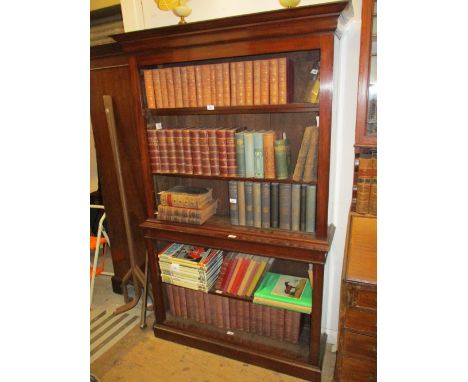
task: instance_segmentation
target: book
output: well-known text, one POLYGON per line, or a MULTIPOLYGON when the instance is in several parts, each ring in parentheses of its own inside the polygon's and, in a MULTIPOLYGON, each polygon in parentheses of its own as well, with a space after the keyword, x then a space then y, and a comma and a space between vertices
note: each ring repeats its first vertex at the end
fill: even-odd
POLYGON ((270 104, 277 104, 279 103, 278 92, 278 59, 271 59, 269 60, 270 82, 270 104))
POLYGON ((262 182, 261 185, 261 227, 264 228, 270 228, 270 183, 266 182, 262 182))
POLYGON ((237 293, 238 296, 244 296, 245 294, 246 288, 247 290, 249 280, 250 280, 250 282, 253 277, 253 272, 255 268, 258 263, 256 260, 257 256, 251 256, 248 266, 242 279, 238 290, 237 293))
POLYGON ((227 142, 226 129, 216 129, 215 134, 216 132, 217 145, 219 164, 220 175, 222 176, 226 176, 228 175, 228 171, 227 148, 227 142))
POLYGON ((158 108, 162 108, 163 106, 163 97, 161 87, 160 70, 156 69, 153 69, 152 71, 153 85, 155 97, 155 107, 158 108))
POLYGON ((224 133, 226 138, 226 148, 227 170, 227 175, 235 177, 237 174, 236 148, 235 134, 241 129, 237 128, 227 128, 224 133))
POLYGON ((278 104, 287 104, 289 100, 290 88, 292 85, 292 81, 290 77, 290 73, 292 72, 289 67, 291 63, 286 57, 278 58, 278 104))
POLYGON ((224 91, 223 72, 223 68, 222 64, 214 64, 215 76, 216 98, 216 103, 215 101, 216 106, 225 106, 224 99, 224 91))
POLYGON ((208 136, 209 159, 210 165, 210 171, 211 175, 215 175, 216 176, 220 175, 219 156, 217 141, 216 130, 214 129, 209 129, 207 130, 208 136))
POLYGON ((253 183, 249 181, 246 181, 244 186, 245 190, 245 201, 246 221, 246 225, 248 226, 252 226, 254 225, 253 204, 253 183))
POLYGON ((356 212, 365 214, 369 213, 369 207, 370 193, 372 178, 373 168, 372 170, 373 164, 372 157, 365 155, 361 155, 359 159, 358 175, 357 182, 357 193, 356 208, 356 212))
POLYGON ((237 182, 238 189, 238 193, 237 195, 238 205, 239 225, 244 226, 246 225, 246 220, 245 199, 245 183, 241 181, 237 182))
POLYGON ((181 76, 180 67, 173 67, 172 69, 174 82, 175 104, 175 108, 180 108, 184 107, 183 99, 182 86, 182 80, 181 76))
POLYGON ((250 297, 250 295, 248 295, 248 292, 253 283, 258 270, 261 266, 262 262, 263 262, 262 257, 258 256, 254 256, 251 269, 248 269, 248 273, 245 278, 246 280, 246 284, 245 282, 244 288, 241 289, 239 293, 240 296, 250 297))
POLYGON ((159 144, 157 134, 157 129, 147 129, 147 133, 148 151, 150 164, 152 172, 161 172, 161 161, 159 144))
POLYGON ((192 156, 191 147, 190 130, 186 128, 181 130, 182 138, 182 143, 183 155, 185 163, 185 173, 188 174, 193 174, 193 169, 192 156))
POLYGON ((194 129, 190 129, 189 133, 190 137, 191 147, 192 160, 193 174, 198 175, 203 174, 202 165, 201 153, 200 140, 200 129, 194 129))
POLYGON ((176 107, 175 100, 175 93, 174 82, 173 73, 171 68, 166 68, 162 70, 164 70, 166 74, 166 80, 168 96, 168 107, 170 108, 174 108, 176 107))
POLYGON ((206 106, 206 104, 204 105, 204 90, 202 75, 202 69, 201 65, 195 65, 194 67, 195 75, 196 95, 197 102, 197 106, 200 107, 206 106))
POLYGON ((259 258, 259 267, 258 267, 250 285, 249 286, 246 292, 246 296, 252 296, 252 295, 256 289, 257 286, 262 277, 269 269, 275 260, 272 258, 263 257, 259 258))
POLYGON ((238 197, 238 192, 237 181, 229 181, 228 185, 229 191, 229 195, 230 217, 230 223, 233 225, 239 225, 239 218, 238 197))
POLYGON ((178 185, 173 187, 168 190, 160 192, 159 195, 161 205, 177 207, 190 208, 199 209, 207 205, 208 202, 212 200, 212 188, 196 187, 178 185))
POLYGON ((173 129, 163 129, 165 133, 167 149, 167 153, 169 168, 169 172, 172 173, 178 173, 177 162, 176 148, 175 146, 174 133, 173 129))
POLYGON ((225 287, 225 292, 230 293, 231 293, 232 288, 236 278, 238 272, 244 260, 245 255, 243 254, 238 254, 234 263, 233 266, 232 272, 230 272, 229 279, 227 282, 226 289, 225 287))
POLYGON ((165 69, 158 69, 160 79, 160 83, 162 100, 162 107, 164 108, 168 108, 169 106, 169 99, 167 83, 166 78, 166 73, 165 69))
POLYGON ((310 285, 313 287, 313 264, 309 264, 308 269, 308 273, 310 285))
POLYGON ((227 289, 235 269, 239 260, 239 257, 237 253, 233 253, 233 255, 230 262, 229 263, 226 271, 226 275, 223 280, 220 289, 225 292, 226 292, 227 289))
POLYGON ((230 106, 231 104, 231 83, 230 74, 229 63, 223 63, 222 65, 223 77, 223 88, 224 106, 230 106))
POLYGON ((245 86, 245 104, 248 105, 252 105, 254 104, 253 97, 254 88, 253 81, 253 62, 251 61, 245 61, 244 63, 245 79, 244 78, 245 86))
POLYGON ((186 67, 187 77, 188 97, 189 103, 189 107, 197 107, 198 105, 197 88, 196 84, 196 80, 195 67, 193 66, 188 66, 186 67))
POLYGON ((270 196, 270 205, 271 227, 273 228, 278 228, 279 226, 279 183, 271 183, 270 196))
POLYGON ((187 108, 185 107, 190 107, 189 83, 188 78, 187 67, 180 67, 181 86, 182 94, 182 107, 187 108))
POLYGON ((232 61, 229 65, 230 69, 230 86, 231 90, 230 95, 231 93, 230 100, 230 105, 233 106, 237 106, 237 80, 236 63, 232 61))
POLYGON ((145 91, 146 95, 147 107, 151 109, 155 109, 156 107, 155 95, 153 82, 153 78, 152 71, 150 70, 143 70, 144 81, 145 91))
POLYGON ((261 282, 254 295, 254 303, 267 305, 268 306, 290 310, 302 313, 310 314, 312 310, 312 289, 309 280, 294 276, 284 275, 276 273, 268 272, 261 282))
POLYGON ((305 232, 306 228, 306 201, 307 185, 302 184, 301 186, 300 199, 300 230, 305 232))
POLYGON ((211 64, 207 66, 209 66, 210 74, 211 95, 211 104, 213 105, 217 105, 217 97, 216 90, 217 92, 216 83, 216 76, 215 65, 211 64))
POLYGON ((242 261, 242 262, 235 277, 235 279, 233 283, 232 288, 230 291, 231 294, 237 295, 241 284, 251 260, 252 256, 250 255, 246 255, 242 261))
POLYGON ((290 174, 290 151, 289 140, 286 138, 282 138, 284 139, 275 140, 274 147, 275 156, 276 178, 279 179, 288 179, 290 174))
POLYGON ((245 159, 246 177, 249 178, 253 178, 255 175, 255 167, 254 140, 254 131, 245 131, 244 134, 245 159))
POLYGON ((256 60, 254 61, 253 62, 253 97, 254 105, 261 105, 261 89, 260 60, 256 60))
POLYGON ((165 131, 164 129, 159 129, 161 130, 156 130, 156 136, 157 138, 161 161, 161 172, 164 173, 169 173, 169 162, 167 150, 167 144, 166 140, 165 131))
POLYGON ((307 185, 306 198, 306 232, 315 232, 315 222, 316 202, 316 185, 307 185))
POLYGON ((172 129, 173 136, 174 140, 175 154, 175 159, 177 171, 179 173, 185 173, 185 162, 183 146, 182 130, 180 129, 172 129))
POLYGON ((317 177, 316 170, 317 172, 318 150, 318 142, 319 128, 313 125, 311 133, 309 149, 307 155, 304 167, 303 178, 303 182, 309 182, 316 181, 317 177))
POLYGON ((372 156, 371 170, 372 168, 371 175, 370 193, 369 198, 369 213, 373 215, 377 215, 377 158, 372 156))
POLYGON ((270 104, 270 75, 269 60, 261 60, 260 63, 260 93, 261 99, 260 101, 262 105, 266 105, 270 104))
POLYGON ((240 131, 242 132, 237 132, 235 135, 236 149, 237 173, 238 177, 246 177, 245 153, 244 136, 244 132, 240 131))
POLYGON ((236 100, 237 106, 242 106, 246 105, 246 101, 245 80, 245 71, 244 62, 235 62, 236 90, 236 100))
POLYGON ((210 149, 209 145, 209 141, 208 130, 206 129, 199 129, 199 137, 200 153, 202 172, 203 175, 212 175, 211 172, 210 149))
POLYGON ((264 164, 263 151, 264 147, 263 136, 264 131, 255 131, 254 134, 254 174, 255 178, 264 178, 264 164))
POLYGON ((224 257, 223 262, 220 269, 215 285, 215 290, 220 291, 222 291, 222 284, 224 279, 227 275, 227 271, 230 263, 231 263, 233 257, 233 253, 229 252, 224 257))
POLYGON ((192 208, 174 207, 166 205, 158 204, 158 219, 163 220, 168 220, 178 222, 185 222, 193 224, 203 224, 207 220, 213 215, 215 214, 217 206, 217 200, 215 199, 210 201, 204 206, 198 209, 192 208))
POLYGON ((300 211, 301 189, 301 185, 299 184, 292 184, 291 199, 291 230, 294 231, 299 231, 300 227, 300 211))
POLYGON ((253 185, 253 213, 254 227, 261 228, 262 219, 261 218, 261 187, 260 183, 254 182, 253 185))
POLYGON ((264 167, 263 165, 264 171, 264 178, 269 179, 275 179, 275 155, 274 150, 275 134, 274 130, 264 131, 263 138, 263 151, 264 167))
POLYGON ((289 230, 291 229, 291 184, 281 183, 279 186, 279 228, 289 230))
POLYGON ((305 128, 298 156, 292 179, 295 181, 301 181, 303 176, 305 163, 306 161, 308 151, 310 147, 312 131, 313 127, 309 126, 305 128))
POLYGON ((211 76, 210 65, 203 65, 201 66, 202 96, 202 106, 204 107, 207 105, 213 105, 212 101, 211 86, 212 86, 211 81, 211 76))

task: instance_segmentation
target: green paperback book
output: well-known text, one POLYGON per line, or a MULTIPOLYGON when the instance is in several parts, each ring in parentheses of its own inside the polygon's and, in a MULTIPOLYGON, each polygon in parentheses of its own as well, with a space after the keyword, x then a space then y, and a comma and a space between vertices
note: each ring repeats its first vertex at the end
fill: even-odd
POLYGON ((310 314, 312 310, 312 288, 308 279, 299 277, 268 272, 263 279, 260 285, 257 289, 254 295, 254 303, 290 310, 298 312, 310 314))

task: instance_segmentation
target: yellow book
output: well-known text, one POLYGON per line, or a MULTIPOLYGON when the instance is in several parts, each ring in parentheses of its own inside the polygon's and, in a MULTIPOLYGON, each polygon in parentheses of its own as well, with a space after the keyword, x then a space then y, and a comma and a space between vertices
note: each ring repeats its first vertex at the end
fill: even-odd
POLYGON ((243 259, 244 259, 244 255, 240 254, 239 254, 236 265, 233 272, 228 285, 226 289, 224 290, 229 293, 230 293, 230 289, 231 291, 235 279, 238 271, 243 259))
POLYGON ((252 255, 250 255, 250 262, 246 271, 243 279, 240 285, 237 295, 241 296, 245 295, 245 290, 247 289, 249 280, 252 272, 255 267, 256 261, 256 257, 252 255))
POLYGON ((268 262, 265 258, 263 261, 261 261, 256 273, 250 285, 247 290, 246 294, 247 296, 251 296, 253 292, 255 287, 257 284, 267 265, 267 263, 269 263, 274 259, 269 259, 268 262))

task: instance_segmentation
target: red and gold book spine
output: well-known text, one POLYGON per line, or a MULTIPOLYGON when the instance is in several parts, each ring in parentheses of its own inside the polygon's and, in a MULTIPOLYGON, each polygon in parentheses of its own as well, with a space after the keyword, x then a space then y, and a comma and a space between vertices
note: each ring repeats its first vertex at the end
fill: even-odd
POLYGON ((253 62, 253 99, 254 105, 261 105, 261 67, 260 60, 256 60, 254 61, 253 62))
POLYGON ((238 105, 237 100, 237 82, 236 67, 236 63, 231 61, 230 66, 230 78, 231 96, 230 105, 232 106, 236 106, 238 105))
POLYGON ((166 79, 168 95, 168 102, 169 108, 175 108, 175 97, 174 80, 172 70, 171 68, 167 68, 163 70, 166 72, 166 79))
POLYGON ((169 162, 167 148, 166 130, 162 129, 160 130, 156 130, 156 134, 158 139, 158 144, 160 152, 161 164, 161 172, 164 173, 168 173, 170 172, 169 167, 169 162))
POLYGON ((288 97, 289 91, 288 87, 290 86, 288 79, 288 65, 289 67, 288 59, 285 57, 278 59, 278 104, 288 104, 288 97))
POLYGON ((245 104, 248 105, 253 105, 254 103, 254 98, 253 100, 254 95, 253 82, 253 62, 251 61, 245 61, 244 63, 245 77, 245 104))
POLYGON ((270 74, 270 104, 278 104, 278 59, 271 59, 269 60, 270 74))
POLYGON ((219 157, 216 135, 216 130, 214 129, 209 129, 208 132, 208 139, 209 155, 210 163, 211 175, 220 176, 219 157))
POLYGON ((163 99, 161 87, 160 70, 158 69, 153 69, 152 72, 153 81, 153 85, 155 96, 155 107, 158 108, 162 108, 163 106, 163 99))
POLYGON ((223 63, 222 65, 223 79, 223 88, 224 106, 230 106, 231 104, 231 83, 230 74, 229 63, 223 63))
POLYGON ((152 129, 147 129, 148 148, 149 156, 151 171, 154 172, 161 172, 161 164, 160 153, 156 131, 158 130, 152 129))
POLYGON ((244 62, 236 62, 236 96, 237 105, 242 106, 246 105, 245 79, 245 71, 244 62))
POLYGON ((180 70, 181 77, 182 97, 182 107, 188 107, 190 106, 189 97, 189 91, 188 78, 187 67, 181 67, 180 70))
POLYGON ((218 152, 219 164, 220 175, 223 176, 227 176, 228 174, 228 164, 226 146, 226 129, 217 129, 216 132, 217 148, 218 152))
POLYGON ((188 89, 189 93, 189 107, 197 107, 198 105, 197 88, 196 84, 196 80, 195 67, 193 66, 189 66, 186 68, 187 72, 188 89))
POLYGON ((181 76, 180 67, 173 67, 172 69, 174 81, 175 99, 175 107, 178 108, 183 108, 182 82, 181 76))
POLYGON ((271 130, 264 132, 263 138, 264 136, 264 146, 263 150, 264 162, 264 175, 265 179, 275 179, 275 155, 274 150, 275 132, 271 130))
POLYGON ((175 153, 177 172, 180 173, 185 173, 185 161, 183 147, 182 133, 181 129, 172 129, 173 134, 174 138, 175 149, 175 153))
POLYGON ((200 130, 198 129, 190 129, 191 150, 192 156, 193 174, 198 175, 204 174, 203 173, 202 169, 201 156, 199 136, 200 130))
POLYGON ((200 65, 195 65, 194 67, 195 73, 196 89, 197 105, 195 106, 202 107, 203 105, 203 91, 202 70, 202 66, 200 65))
POLYGON ((208 136, 208 130, 206 129, 200 129, 199 132, 199 140, 201 160, 202 172, 203 175, 211 175, 210 156, 210 152, 208 136))
POLYGON ((224 101, 224 95, 223 90, 224 92, 223 81, 223 69, 222 64, 215 64, 214 66, 213 64, 215 71, 215 76, 216 98, 216 103, 215 101, 216 106, 225 106, 224 101))
POLYGON ((205 107, 206 105, 210 105, 212 104, 211 95, 211 78, 210 65, 202 65, 201 67, 202 85, 202 105, 200 106, 205 107))
POLYGON ((235 133, 240 129, 236 128, 225 129, 226 147, 227 171, 227 175, 233 177, 237 176, 237 167, 236 150, 235 133))
POLYGON ((260 87, 261 103, 262 105, 266 105, 270 103, 270 88, 269 90, 270 82, 270 77, 269 60, 261 60, 260 63, 260 83, 261 83, 260 87))
POLYGON ((177 162, 175 143, 174 134, 173 130, 169 129, 165 129, 167 149, 168 156, 169 170, 170 173, 178 173, 177 162))
POLYGON ((211 65, 208 65, 210 70, 210 74, 211 94, 211 104, 216 105, 217 105, 217 98, 216 79, 216 73, 215 66, 214 64, 210 64, 211 65))
POLYGON ((152 71, 150 70, 145 70, 143 71, 144 79, 145 90, 146 94, 147 106, 150 109, 154 109, 156 108, 156 104, 154 90, 152 71))
POLYGON ((169 98, 167 84, 166 75, 166 71, 163 69, 158 69, 160 77, 161 88, 162 98, 162 107, 164 108, 168 108, 169 106, 169 98))
POLYGON ((183 131, 182 132, 183 152, 185 164, 185 173, 188 174, 193 174, 192 154, 191 150, 191 146, 190 131, 187 127, 181 130, 183 131))

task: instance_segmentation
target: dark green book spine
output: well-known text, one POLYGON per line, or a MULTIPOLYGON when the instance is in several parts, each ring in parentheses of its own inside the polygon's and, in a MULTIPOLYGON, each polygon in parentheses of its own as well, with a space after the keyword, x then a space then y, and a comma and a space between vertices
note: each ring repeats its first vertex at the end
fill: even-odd
POLYGON ((279 184, 277 183, 271 183, 271 189, 270 194, 271 204, 270 208, 271 218, 271 227, 274 228, 278 228, 279 226, 279 184))
POLYGON ((305 232, 306 228, 306 196, 307 186, 305 185, 301 185, 300 205, 300 230, 305 232))
POLYGON ((290 147, 288 139, 281 139, 279 140, 275 140, 274 148, 275 156, 276 178, 279 179, 288 179, 290 175, 291 164, 290 161, 290 147))
POLYGON ((315 232, 315 222, 316 202, 316 186, 314 185, 307 185, 306 206, 306 232, 315 232))
POLYGON ((299 231, 300 223, 300 199, 301 185, 299 184, 293 184, 292 186, 291 203, 291 230, 294 231, 299 231))
POLYGON ((232 225, 239 225, 239 220, 238 199, 238 192, 237 181, 229 181, 229 193, 230 215, 230 221, 232 225))
POLYGON ((246 220, 246 225, 249 226, 253 226, 254 224, 253 207, 253 183, 251 182, 245 182, 245 198, 246 220))
POLYGON ((262 228, 270 228, 270 184, 271 183, 265 182, 261 184, 261 188, 262 210, 262 217, 261 215, 262 225, 261 223, 262 228))
POLYGON ((254 165, 255 160, 254 159, 254 132, 252 131, 245 131, 243 135, 244 135, 245 162, 246 174, 245 176, 248 178, 253 178, 255 174, 254 165))
POLYGON ((284 229, 291 230, 291 184, 283 183, 279 185, 279 228, 284 229))
POLYGON ((264 140, 263 131, 259 131, 254 133, 254 166, 255 178, 264 178, 264 140))
POLYGON ((244 182, 238 181, 238 201, 239 221, 239 225, 244 226, 246 225, 246 220, 245 199, 245 191, 244 182))
POLYGON ((235 134, 236 149, 237 171, 237 175, 240 177, 245 177, 246 175, 245 155, 245 151, 244 138, 243 132, 239 132, 235 134))
POLYGON ((253 185, 253 207, 254 227, 262 228, 261 227, 261 187, 260 183, 254 182, 253 185))

